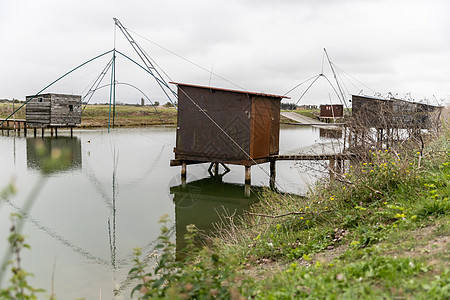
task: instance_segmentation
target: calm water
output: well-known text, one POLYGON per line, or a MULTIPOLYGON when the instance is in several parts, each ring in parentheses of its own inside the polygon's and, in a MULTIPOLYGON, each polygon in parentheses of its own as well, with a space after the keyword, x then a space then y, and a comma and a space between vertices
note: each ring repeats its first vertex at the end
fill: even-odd
MULTIPOLYGON (((255 198, 245 199, 243 195, 244 167, 230 165, 231 171, 220 180, 208 178, 207 164, 188 166, 187 189, 180 189, 180 167, 169 167, 169 162, 174 156, 175 128, 149 128, 117 129, 108 134, 106 130, 74 130, 75 138, 68 138, 68 132, 60 130, 58 138, 37 138, 0 135, 0 190, 12 181, 18 189, 16 194, 9 198, 0 200, 0 258, 2 262, 7 252, 7 240, 11 223, 8 216, 14 212, 25 216, 22 231, 33 250, 22 252, 23 267, 36 275, 30 280, 33 286, 43 288, 50 294, 52 286, 52 273, 55 272, 54 291, 59 299, 73 299, 83 297, 87 299, 112 299, 114 288, 122 291, 116 299, 130 299, 129 288, 125 279, 131 264, 133 248, 142 247, 145 253, 151 252, 159 232, 159 217, 168 213, 178 248, 187 224, 195 223, 198 227, 208 230, 213 222, 218 219, 217 212, 228 210, 240 214, 255 198)), ((325 143, 324 149, 329 148, 327 135, 312 127, 282 128, 280 136, 280 154, 316 151, 321 153, 318 143, 325 143)), ((286 192, 301 194, 305 192, 307 183, 313 183, 317 174, 306 173, 293 162, 277 162, 277 183, 279 188, 286 192)), ((268 186, 268 163, 257 167, 252 167, 252 183, 256 186, 268 186)), ((1 286, 5 285, 7 274, 2 279, 1 286)))

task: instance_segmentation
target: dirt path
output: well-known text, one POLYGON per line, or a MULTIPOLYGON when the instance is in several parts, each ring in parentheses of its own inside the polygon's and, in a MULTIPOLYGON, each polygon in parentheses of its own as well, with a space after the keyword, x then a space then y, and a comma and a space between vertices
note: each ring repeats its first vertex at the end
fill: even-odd
POLYGON ((285 117, 294 121, 304 124, 316 124, 321 122, 317 120, 309 117, 308 117, 292 112, 281 112, 280 114, 285 117))
POLYGON ((299 123, 307 125, 310 125, 317 128, 334 129, 338 129, 342 128, 342 127, 322 122, 316 119, 301 115, 294 112, 281 112, 280 114, 285 117, 299 123))

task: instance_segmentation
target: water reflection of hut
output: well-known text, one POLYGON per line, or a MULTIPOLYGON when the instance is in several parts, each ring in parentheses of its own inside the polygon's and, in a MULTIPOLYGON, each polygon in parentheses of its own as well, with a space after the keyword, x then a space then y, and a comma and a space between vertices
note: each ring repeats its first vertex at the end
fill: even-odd
POLYGON ((49 174, 82 168, 82 162, 81 141, 79 138, 63 137, 56 138, 45 137, 43 138, 27 138, 27 167, 30 169, 40 170, 43 174, 49 174))
POLYGON ((343 129, 341 128, 319 128, 319 134, 321 138, 334 139, 338 139, 342 138, 343 133, 343 129))
MULTIPOLYGON (((220 217, 227 212, 235 218, 243 214, 247 208, 258 199, 253 192, 250 198, 244 196, 242 192, 244 188, 243 185, 227 183, 223 183, 220 176, 207 178, 188 183, 183 188, 183 185, 174 186, 170 188, 170 193, 174 195, 176 230, 176 243, 178 251, 184 249, 185 245, 184 237, 187 232, 185 227, 190 224, 194 224, 198 228, 208 234, 213 228, 213 223, 220 221, 220 217)), ((258 191, 258 187, 252 187, 252 191, 258 191)))

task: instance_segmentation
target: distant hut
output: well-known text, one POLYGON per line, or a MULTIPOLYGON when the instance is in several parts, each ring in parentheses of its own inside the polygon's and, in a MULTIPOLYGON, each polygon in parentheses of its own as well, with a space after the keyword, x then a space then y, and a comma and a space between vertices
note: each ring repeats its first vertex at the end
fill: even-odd
POLYGON ((414 102, 393 98, 387 99, 376 97, 352 95, 352 116, 357 124, 366 127, 391 129, 389 128, 402 129, 430 129, 435 123, 439 117, 442 107, 429 104, 414 102))
POLYGON ((322 119, 327 120, 331 119, 342 118, 343 116, 343 105, 341 104, 326 104, 324 105, 320 105, 320 111, 319 118, 322 119))
POLYGON ((26 108, 26 121, 28 126, 36 128, 37 127, 41 128, 50 127, 72 127, 81 124, 81 96, 77 95, 71 95, 50 93, 48 94, 42 94, 34 96, 27 96, 26 99, 27 103, 26 108))
POLYGON ((356 95, 352 95, 352 117, 349 123, 350 132, 349 137, 349 146, 375 147, 378 148, 396 145, 396 141, 414 139, 419 136, 423 130, 431 131, 435 131, 439 129, 439 118, 443 107, 429 104, 408 101, 400 99, 392 98, 387 99, 376 97, 356 95))

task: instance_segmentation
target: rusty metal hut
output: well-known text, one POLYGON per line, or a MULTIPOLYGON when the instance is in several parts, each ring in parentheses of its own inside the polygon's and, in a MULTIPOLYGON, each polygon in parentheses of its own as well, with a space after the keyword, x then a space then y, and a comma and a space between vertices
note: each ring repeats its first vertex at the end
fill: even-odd
POLYGON ((72 127, 81 124, 81 96, 77 95, 73 95, 49 93, 47 94, 41 94, 34 96, 27 96, 26 99, 27 103, 26 108, 26 121, 29 127, 39 128, 54 127, 72 127))
POLYGON ((171 166, 182 165, 182 177, 186 164, 201 163, 208 162, 218 164, 234 164, 246 166, 246 182, 250 180, 249 169, 251 165, 268 162, 269 156, 279 154, 280 100, 288 97, 267 94, 179 83, 175 83, 178 87, 178 111, 175 159, 171 161, 171 166))

